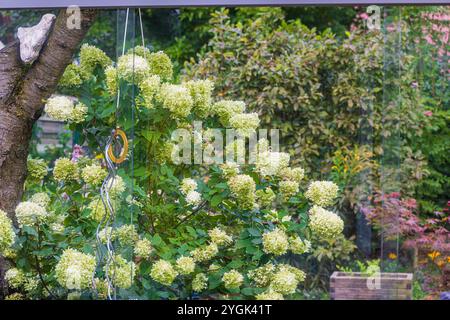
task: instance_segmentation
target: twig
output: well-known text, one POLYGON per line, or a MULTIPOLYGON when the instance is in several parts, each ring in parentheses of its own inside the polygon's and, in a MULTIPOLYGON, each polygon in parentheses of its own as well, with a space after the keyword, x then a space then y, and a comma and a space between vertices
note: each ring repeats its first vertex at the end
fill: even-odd
POLYGON ((191 217, 204 207, 207 203, 205 200, 202 204, 201 204, 187 216, 183 219, 174 227, 175 229, 191 217))
POLYGON ((42 273, 40 267, 39 261, 37 256, 35 254, 36 268, 38 272, 38 275, 44 288, 49 294, 52 298, 56 299, 56 297, 50 290, 47 286, 43 278, 42 273))

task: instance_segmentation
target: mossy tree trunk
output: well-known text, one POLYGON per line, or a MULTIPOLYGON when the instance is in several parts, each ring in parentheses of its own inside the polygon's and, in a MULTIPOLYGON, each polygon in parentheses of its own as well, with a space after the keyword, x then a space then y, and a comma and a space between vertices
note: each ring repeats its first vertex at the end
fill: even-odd
MULTIPOLYGON (((20 42, 16 41, 6 45, 0 52, 0 209, 5 211, 15 222, 14 210, 23 195, 23 188, 27 173, 27 161, 29 145, 32 133, 32 127, 42 114, 44 102, 55 90, 58 82, 66 67, 72 60, 73 55, 79 46, 89 28, 92 24, 96 14, 96 10, 81 10, 81 29, 69 29, 67 25, 68 17, 65 10, 61 10, 37 58, 31 65, 23 63, 20 56, 20 42)), ((4 287, 3 278, 5 266, 5 262, 0 256, 0 297, 4 287)))

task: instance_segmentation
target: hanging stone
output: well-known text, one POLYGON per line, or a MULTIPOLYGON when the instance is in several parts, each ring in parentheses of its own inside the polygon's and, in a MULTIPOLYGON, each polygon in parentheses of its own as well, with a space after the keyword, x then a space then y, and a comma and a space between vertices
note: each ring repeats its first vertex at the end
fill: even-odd
POLYGON ((22 27, 18 28, 17 34, 20 44, 20 55, 21 59, 24 63, 29 64, 33 63, 38 57, 41 49, 43 45, 46 40, 52 26, 53 22, 56 18, 54 14, 45 14, 37 25, 30 27, 22 27))

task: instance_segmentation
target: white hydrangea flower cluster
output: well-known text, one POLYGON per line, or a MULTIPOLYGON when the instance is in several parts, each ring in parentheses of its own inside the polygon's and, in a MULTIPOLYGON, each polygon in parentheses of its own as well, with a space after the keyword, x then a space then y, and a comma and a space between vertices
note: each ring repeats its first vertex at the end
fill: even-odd
POLYGON ((94 187, 101 185, 103 181, 106 177, 108 173, 107 172, 104 168, 97 164, 92 164, 83 168, 81 172, 81 175, 84 181, 88 184, 94 187))
POLYGON ((101 199, 99 198, 94 198, 88 205, 88 209, 90 209, 90 217, 94 220, 98 222, 101 222, 108 212, 105 207, 101 199))
POLYGON ((272 231, 267 232, 263 234, 262 240, 263 244, 263 251, 268 254, 273 254, 277 256, 285 254, 289 248, 289 244, 288 237, 284 231, 278 228, 277 228, 272 231))
POLYGON ((279 182, 279 189, 281 194, 282 194, 285 201, 289 200, 290 198, 299 192, 299 183, 295 181, 285 180, 279 182))
POLYGON ((89 254, 85 254, 74 249, 69 248, 64 251, 58 263, 55 268, 55 275, 57 280, 60 285, 68 289, 79 289, 77 290, 88 288, 91 286, 92 279, 96 266, 96 261, 95 257, 89 254))
POLYGON ((116 198, 123 194, 126 189, 126 186, 124 181, 122 177, 120 176, 116 176, 108 186, 109 188, 109 194, 112 198, 116 198))
POLYGON ((284 300, 284 298, 282 294, 274 291, 272 290, 268 290, 268 291, 261 293, 255 296, 256 300, 284 300))
POLYGON ((197 248, 192 251, 191 250, 191 255, 195 261, 196 262, 202 262, 210 260, 218 254, 218 248, 217 244, 213 243, 209 243, 211 244, 201 247, 197 248))
POLYGON ((144 100, 144 106, 149 109, 152 109, 154 106, 154 99, 159 91, 161 85, 161 81, 159 76, 155 75, 151 75, 143 80, 139 85, 140 91, 142 96, 144 100))
POLYGON ((256 195, 258 202, 258 204, 262 207, 270 207, 275 199, 277 197, 276 196, 273 190, 269 187, 266 187, 268 188, 258 190, 256 191, 256 195))
POLYGON ((196 206, 200 204, 201 202, 201 195, 200 193, 196 191, 193 191, 187 194, 185 199, 188 204, 194 206, 196 206))
POLYGON ((45 208, 38 204, 30 201, 20 202, 15 211, 17 220, 21 227, 26 226, 32 226, 36 224, 41 223, 46 221, 49 215, 45 208))
POLYGON ((150 68, 151 74, 159 76, 162 80, 167 81, 172 79, 173 73, 173 66, 169 56, 162 51, 157 51, 159 52, 154 52, 149 54, 148 56, 146 55, 150 68))
POLYGON ((269 176, 270 177, 274 177, 279 175, 279 173, 289 165, 290 157, 288 153, 280 152, 265 151, 258 153, 255 164, 255 170, 263 177, 269 176))
POLYGON ((264 219, 271 222, 279 222, 280 220, 279 214, 277 210, 273 209, 272 209, 264 214, 264 219))
POLYGON ((289 249, 295 254, 302 254, 310 252, 311 248, 311 242, 305 239, 303 240, 297 235, 289 237, 289 249))
POLYGON ((14 242, 15 237, 15 233, 13 227, 11 219, 7 216, 6 212, 5 212, 0 209, 0 255, 3 255, 7 249, 9 249, 14 242))
POLYGON ((227 180, 239 174, 240 171, 239 166, 238 164, 234 162, 229 162, 231 163, 225 163, 220 165, 220 169, 221 167, 223 177, 227 180))
POLYGON ((135 255, 142 258, 146 259, 149 258, 153 250, 152 244, 151 243, 148 239, 144 238, 145 239, 138 240, 135 245, 134 250, 135 255))
POLYGON ((64 232, 65 228, 63 224, 61 223, 54 222, 56 223, 50 223, 50 228, 53 233, 60 233, 60 234, 64 232))
POLYGON ((230 117, 229 122, 230 127, 236 130, 237 133, 245 137, 249 136, 256 133, 256 129, 259 127, 260 121, 257 113, 243 113, 239 114, 235 114, 230 117))
POLYGON ((150 66, 147 60, 141 56, 135 55, 131 54, 127 54, 123 55, 118 58, 117 67, 117 71, 118 77, 123 79, 129 82, 133 82, 140 83, 149 75, 150 71, 150 66))
POLYGON ((242 101, 223 100, 218 102, 217 102, 213 105, 212 109, 212 113, 218 116, 220 121, 223 126, 228 127, 229 125, 229 121, 232 116, 236 114, 242 114, 245 110, 245 103, 242 101))
POLYGON ((242 274, 235 270, 230 270, 230 271, 223 274, 222 280, 224 283, 225 288, 230 289, 235 289, 239 288, 242 284, 244 280, 244 278, 242 274))
POLYGON ((325 239, 332 239, 341 234, 344 228, 344 224, 342 219, 336 214, 321 207, 317 206, 313 206, 309 211, 310 218, 309 225, 312 232, 319 237, 325 239))
POLYGON ((295 274, 285 268, 277 271, 273 276, 271 280, 270 287, 269 287, 272 291, 277 292, 283 295, 293 294, 295 292, 299 282, 295 274))
POLYGON ((256 204, 255 199, 256 201, 256 185, 254 179, 248 175, 242 174, 230 178, 228 181, 228 185, 232 194, 236 198, 239 208, 246 210, 252 210, 256 204))
POLYGON ((108 295, 108 284, 106 280, 106 279, 95 278, 94 280, 95 284, 95 288, 99 299, 103 300, 107 299, 108 295))
POLYGON ((305 173, 304 169, 299 167, 295 168, 294 168, 287 167, 281 170, 280 170, 279 174, 282 179, 292 181, 299 183, 301 182, 305 175, 305 173))
POLYGON ((53 96, 47 100, 45 107, 45 111, 47 115, 53 119, 61 121, 68 121, 71 117, 74 105, 74 101, 70 98, 65 96, 53 96))
MULTIPOLYGON (((112 280, 115 285, 120 288, 126 289, 132 286, 135 277, 136 267, 135 263, 131 261, 128 261, 121 256, 120 255, 116 255, 113 260, 114 261, 109 271, 112 276, 112 280)), ((106 271, 106 265, 105 267, 105 273, 106 271)))
POLYGON ((339 188, 336 184, 330 181, 314 181, 309 185, 308 189, 305 194, 305 197, 318 206, 325 207, 332 205, 334 201, 337 196, 339 188))
POLYGON ((4 277, 8 284, 10 288, 14 289, 18 289, 19 288, 25 283, 26 279, 24 273, 20 270, 16 268, 11 268, 6 271, 4 277))
POLYGON ((201 118, 204 118, 210 115, 212 103, 212 98, 211 96, 214 89, 214 83, 209 80, 195 80, 197 81, 192 80, 185 83, 184 86, 188 89, 193 100, 193 110, 196 115, 201 118))
POLYGON ((192 290, 195 292, 201 292, 205 290, 207 288, 208 284, 208 277, 203 273, 199 273, 197 274, 196 274, 192 282, 192 290))
POLYGON ((80 50, 80 64, 81 74, 84 79, 88 78, 93 72, 96 66, 100 65, 103 69, 108 66, 112 63, 111 59, 100 49, 94 46, 87 44, 83 44, 80 50))
POLYGON ((40 182, 46 176, 48 172, 48 168, 47 165, 43 159, 34 159, 30 157, 28 157, 27 162, 27 180, 30 180, 34 182, 40 182))
POLYGON ((288 271, 294 274, 296 278, 296 279, 299 283, 304 281, 306 278, 306 274, 304 271, 297 268, 288 264, 280 264, 277 266, 277 270, 280 271, 288 271))
POLYGON ((45 111, 48 116, 53 119, 61 121, 65 121, 77 123, 80 123, 84 121, 86 117, 88 109, 83 103, 76 103, 75 99, 65 96, 53 96, 47 100, 45 107, 45 111))
POLYGON ((25 300, 25 296, 23 294, 19 293, 13 293, 8 295, 5 297, 5 301, 6 300, 14 301, 25 300))
POLYGON ((245 139, 240 137, 231 142, 227 142, 225 146, 226 161, 230 163, 236 162, 241 163, 244 159, 246 152, 246 148, 245 139))
POLYGON ((115 233, 117 238, 123 246, 133 245, 139 240, 139 236, 135 226, 130 224, 125 224, 116 229, 115 233))
POLYGON ((173 117, 177 119, 182 119, 187 117, 191 112, 194 103, 189 91, 185 86, 165 83, 161 85, 160 91, 158 95, 158 100, 162 103, 163 107, 167 109, 171 112, 173 117))
POLYGON ((167 286, 170 286, 178 275, 178 273, 175 269, 170 263, 170 262, 163 260, 158 260, 158 261, 154 263, 151 269, 150 274, 151 278, 155 281, 167 286))
POLYGON ((39 279, 36 277, 38 276, 27 275, 25 279, 25 281, 23 285, 25 291, 29 293, 36 291, 39 285, 39 279))
POLYGON ((40 192, 35 194, 30 198, 30 201, 35 203, 45 208, 47 208, 51 200, 48 194, 44 192, 40 192))
POLYGON ((220 246, 221 245, 228 245, 232 244, 233 240, 231 236, 227 235, 227 233, 219 228, 217 227, 216 227, 208 231, 208 233, 212 243, 214 243, 220 246))
POLYGON ((11 248, 8 248, 4 250, 3 255, 6 258, 13 259, 17 258, 17 252, 11 248))
POLYGON ((70 122, 77 123, 82 123, 85 121, 88 111, 88 107, 84 104, 80 102, 74 105, 72 112, 71 117, 69 120, 70 122))
POLYGON ((118 80, 117 82, 118 76, 117 70, 116 68, 112 66, 108 66, 105 70, 106 85, 109 93, 110 93, 110 95, 114 96, 117 94, 118 84, 118 80))
POLYGON ((141 57, 147 58, 151 53, 150 49, 147 48, 143 46, 139 45, 132 48, 130 48, 127 52, 127 54, 133 54, 137 55, 141 57))
POLYGON ((194 179, 188 178, 184 178, 186 179, 183 179, 180 186, 180 190, 184 195, 188 194, 188 193, 196 190, 198 186, 196 181, 194 179))
POLYGON ((107 242, 108 237, 110 237, 110 240, 113 241, 116 239, 116 235, 113 228, 111 227, 105 227, 99 231, 99 238, 102 244, 108 243, 107 242))
POLYGON ((259 287, 267 287, 270 283, 272 276, 276 269, 274 265, 271 263, 267 263, 267 264, 252 270, 248 272, 248 277, 259 287))
POLYGON ((187 275, 193 273, 195 269, 195 262, 193 258, 192 257, 182 256, 183 257, 179 257, 176 261, 176 270, 182 275, 187 275))
POLYGON ((195 206, 199 205, 201 201, 201 195, 200 193, 196 191, 197 187, 197 183, 194 179, 188 178, 186 178, 182 180, 180 187, 180 191, 185 197, 186 202, 190 205, 195 206))
POLYGON ((60 158, 55 161, 53 172, 54 179, 60 182, 63 181, 63 182, 76 181, 79 177, 79 169, 76 163, 67 158, 60 158))
POLYGON ((59 86, 66 87, 76 87, 80 86, 83 82, 82 76, 83 77, 80 66, 75 63, 70 63, 66 68, 58 84, 59 86))

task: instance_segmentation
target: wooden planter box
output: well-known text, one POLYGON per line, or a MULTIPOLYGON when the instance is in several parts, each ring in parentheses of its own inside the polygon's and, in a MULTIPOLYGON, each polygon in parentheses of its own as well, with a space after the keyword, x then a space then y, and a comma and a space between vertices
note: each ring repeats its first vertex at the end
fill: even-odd
POLYGON ((338 300, 412 300, 412 281, 413 275, 410 273, 382 273, 370 277, 365 274, 357 272, 339 272, 335 271, 330 278, 330 291, 331 299, 338 300))

